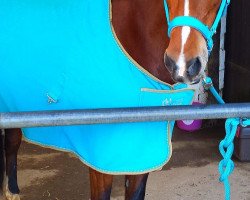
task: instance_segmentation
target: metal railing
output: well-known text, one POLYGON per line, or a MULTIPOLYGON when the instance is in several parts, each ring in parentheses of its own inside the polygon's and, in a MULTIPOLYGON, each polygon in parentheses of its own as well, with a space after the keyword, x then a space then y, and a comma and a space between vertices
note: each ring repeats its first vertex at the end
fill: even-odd
POLYGON ((53 126, 72 125, 91 124, 116 123, 135 122, 158 121, 192 119, 220 119, 240 117, 243 118, 250 118, 250 103, 238 103, 236 104, 212 105, 186 106, 172 106, 150 107, 125 108, 101 109, 74 110, 48 111, 22 112, 16 112, 0 113, 0 128, 19 128, 30 127, 53 126))

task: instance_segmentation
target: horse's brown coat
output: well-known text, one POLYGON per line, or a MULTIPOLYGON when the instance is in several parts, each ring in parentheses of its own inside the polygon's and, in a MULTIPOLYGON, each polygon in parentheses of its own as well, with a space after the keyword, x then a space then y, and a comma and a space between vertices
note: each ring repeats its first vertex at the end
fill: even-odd
POLYGON ((147 0, 136 0, 132 1, 124 0, 112 0, 112 23, 114 27, 116 33, 119 39, 126 50, 141 66, 147 70, 152 74, 158 78, 168 83, 173 83, 173 82, 164 64, 164 53, 166 49, 169 42, 169 38, 167 36, 167 26, 164 8, 162 0, 157 0, 153 1, 147 0))

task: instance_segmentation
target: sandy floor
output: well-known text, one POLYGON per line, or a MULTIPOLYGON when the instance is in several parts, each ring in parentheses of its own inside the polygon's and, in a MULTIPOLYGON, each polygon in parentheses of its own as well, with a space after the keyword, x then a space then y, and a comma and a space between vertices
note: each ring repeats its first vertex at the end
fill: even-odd
MULTIPOLYGON (((195 133, 184 133, 176 129, 173 140, 173 154, 170 162, 166 165, 162 171, 151 173, 148 181, 146 199, 149 200, 195 200, 215 200, 223 199, 223 185, 218 182, 218 174, 217 167, 218 163, 221 158, 218 149, 218 144, 220 139, 223 134, 223 129, 205 129, 195 133)), ((76 158, 70 154, 59 152, 52 150, 46 149, 23 142, 20 150, 18 175, 21 192, 22 200, 89 200, 88 169, 76 158)), ((250 200, 250 163, 241 163, 236 160, 236 168, 230 179, 232 187, 232 200, 250 200)), ((112 194, 112 200, 122 200, 124 192, 123 183, 123 176, 116 176, 115 179, 112 194)))

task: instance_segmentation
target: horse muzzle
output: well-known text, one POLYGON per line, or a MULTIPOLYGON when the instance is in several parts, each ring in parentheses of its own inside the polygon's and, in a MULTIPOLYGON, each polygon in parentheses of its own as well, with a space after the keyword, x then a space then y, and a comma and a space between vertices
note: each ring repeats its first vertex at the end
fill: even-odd
POLYGON ((175 82, 180 82, 190 84, 194 84, 199 82, 202 76, 202 63, 200 58, 198 57, 193 58, 187 61, 182 62, 176 61, 172 58, 169 55, 165 54, 164 59, 165 65, 168 70, 171 74, 172 78, 175 82))

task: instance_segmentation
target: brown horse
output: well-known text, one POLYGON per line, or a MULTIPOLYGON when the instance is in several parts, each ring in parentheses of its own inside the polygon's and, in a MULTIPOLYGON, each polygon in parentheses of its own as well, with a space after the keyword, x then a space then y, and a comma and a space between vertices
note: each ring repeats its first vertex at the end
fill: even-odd
MULTIPOLYGON (((200 79, 205 70, 208 58, 207 42, 200 32, 187 26, 179 27, 175 28, 171 33, 171 37, 167 38, 167 26, 163 0, 112 0, 112 23, 117 36, 124 48, 133 59, 137 63, 154 76, 163 81, 171 84, 175 82, 195 83, 200 79)), ((177 16, 192 16, 197 18, 205 24, 211 27, 221 2, 221 0, 167 0, 171 19, 177 16)), ((5 195, 8 200, 19 199, 18 195, 19 191, 17 181, 17 152, 21 142, 22 134, 20 129, 9 129, 5 131, 6 180, 5 195)), ((92 169, 90 169, 91 200, 105 200, 110 198, 113 176, 107 174, 103 174, 92 169)), ((125 185, 126 189, 125 196, 125 200, 140 200, 144 199, 146 185, 148 174, 142 174, 140 175, 127 175, 125 178, 125 185)), ((2 141, 0 145, 3 149, 2 141)), ((3 179, 3 174, 0 178, 3 179)))

